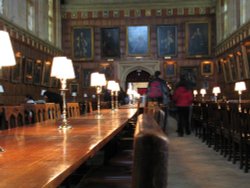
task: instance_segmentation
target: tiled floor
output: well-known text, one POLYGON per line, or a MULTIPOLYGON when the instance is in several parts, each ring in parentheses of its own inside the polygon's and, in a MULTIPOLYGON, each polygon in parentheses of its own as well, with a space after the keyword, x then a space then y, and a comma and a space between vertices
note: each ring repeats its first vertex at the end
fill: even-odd
POLYGON ((245 173, 239 169, 238 164, 232 164, 232 162, 227 160, 221 155, 217 152, 215 152, 212 148, 208 148, 206 144, 201 142, 201 140, 192 134, 187 136, 182 137, 178 137, 176 131, 176 120, 170 117, 169 120, 168 134, 170 146, 169 163, 168 188, 250 188, 250 173, 245 173))

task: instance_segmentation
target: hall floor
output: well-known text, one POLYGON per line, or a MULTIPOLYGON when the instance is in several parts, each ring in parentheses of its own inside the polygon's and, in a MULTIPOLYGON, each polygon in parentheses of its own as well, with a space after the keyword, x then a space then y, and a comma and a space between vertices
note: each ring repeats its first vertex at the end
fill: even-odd
POLYGON ((238 164, 233 164, 217 152, 210 148, 197 137, 194 136, 194 134, 182 137, 178 137, 176 131, 176 121, 173 117, 169 117, 168 130, 167 130, 169 138, 170 144, 169 152, 168 188, 250 188, 250 173, 244 173, 243 170, 239 169, 238 164))

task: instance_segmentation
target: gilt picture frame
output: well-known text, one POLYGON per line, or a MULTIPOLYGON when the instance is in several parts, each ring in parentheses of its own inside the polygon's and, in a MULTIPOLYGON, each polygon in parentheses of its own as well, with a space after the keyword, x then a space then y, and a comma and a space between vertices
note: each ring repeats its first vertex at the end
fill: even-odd
POLYGON ((26 58, 25 60, 24 67, 24 83, 29 84, 33 84, 34 64, 34 60, 30 58, 26 58))
POLYGON ((101 28, 101 54, 102 58, 116 58, 120 57, 120 29, 117 27, 113 28, 101 28))
POLYGON ((16 57, 16 65, 11 67, 11 81, 14 83, 20 83, 22 82, 23 74, 22 76, 23 70, 22 71, 23 65, 23 58, 21 57, 16 57))
POLYGON ((72 50, 73 58, 76 60, 92 60, 94 55, 94 41, 93 28, 91 27, 75 27, 74 29, 73 27, 72 42, 73 52, 72 50))
POLYGON ((159 25, 161 26, 157 26, 157 41, 158 57, 172 56, 176 56, 177 54, 177 26, 175 25, 159 25))
POLYGON ((166 61, 164 64, 164 73, 166 74, 164 74, 167 79, 169 78, 176 77, 177 71, 177 63, 174 61, 166 61))
POLYGON ((214 63, 211 61, 202 61, 201 64, 201 75, 206 77, 211 76, 214 74, 214 63))
POLYGON ((131 56, 145 56, 149 55, 150 49, 150 39, 149 41, 150 28, 147 26, 128 26, 127 29, 127 39, 126 44, 127 54, 131 56))
POLYGON ((206 21, 202 22, 187 22, 185 26, 186 34, 186 38, 185 36, 186 42, 185 41, 186 46, 186 56, 189 57, 194 58, 209 57, 211 53, 211 29, 210 22, 206 21))

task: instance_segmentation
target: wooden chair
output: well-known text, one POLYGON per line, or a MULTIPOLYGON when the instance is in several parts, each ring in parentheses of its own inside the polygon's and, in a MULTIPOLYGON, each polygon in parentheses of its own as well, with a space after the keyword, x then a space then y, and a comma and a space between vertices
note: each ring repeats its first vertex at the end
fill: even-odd
POLYGON ((25 124, 31 124, 36 122, 36 119, 35 110, 36 112, 35 108, 35 104, 34 104, 24 103, 26 104, 21 104, 22 107, 23 105, 25 116, 25 124))
POLYGON ((13 127, 23 126, 24 124, 24 118, 25 116, 24 111, 24 107, 22 106, 3 106, 3 108, 5 119, 6 124, 5 128, 8 129, 15 128, 13 127))
POLYGON ((41 122, 47 120, 46 108, 45 104, 35 104, 34 107, 35 105, 35 110, 36 122, 41 122))
POLYGON ((45 117, 46 115, 46 120, 51 119, 56 119, 56 108, 55 103, 45 103, 45 109, 46 113, 45 117))
POLYGON ((67 116, 70 117, 75 117, 80 115, 80 110, 79 103, 75 103, 69 102, 71 103, 67 103, 67 116))

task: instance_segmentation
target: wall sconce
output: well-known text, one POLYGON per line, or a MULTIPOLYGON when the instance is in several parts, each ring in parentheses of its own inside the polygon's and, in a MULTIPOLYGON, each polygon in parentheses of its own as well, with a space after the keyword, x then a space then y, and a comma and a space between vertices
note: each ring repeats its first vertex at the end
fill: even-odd
POLYGON ((203 87, 200 91, 200 93, 202 96, 202 101, 204 101, 204 97, 206 93, 206 91, 203 87))
POLYGON ((195 99, 198 93, 198 91, 197 90, 193 90, 193 94, 195 99))
POLYGON ((237 82, 236 81, 234 90, 237 91, 238 91, 239 99, 238 103, 239 103, 238 107, 240 112, 241 110, 241 97, 242 91, 246 90, 246 85, 244 81, 240 81, 242 82, 237 82))
POLYGON ((114 95, 115 83, 117 83, 113 80, 110 80, 109 82, 108 80, 107 89, 110 90, 111 94, 111 109, 114 110, 115 110, 114 105, 114 95))
MULTIPOLYGON (((10 37, 8 32, 4 31, 0 31, 0 68, 4 66, 12 66, 16 65, 16 61, 14 53, 11 42, 10 37)), ((1 84, 0 92, 3 93, 4 91, 4 89, 2 85, 1 84)), ((4 152, 5 151, 0 145, 0 152, 4 152)))
POLYGON ((216 86, 218 87, 213 87, 212 93, 213 93, 215 97, 215 101, 217 104, 217 97, 219 93, 221 93, 220 87, 216 86))
POLYGON ((97 72, 95 72, 91 74, 91 78, 90 82, 91 81, 90 85, 96 87, 97 101, 97 118, 101 118, 102 114, 101 116, 100 107, 100 95, 102 91, 102 86, 105 86, 106 84, 106 79, 104 74, 101 74, 97 72))
POLYGON ((63 99, 63 116, 62 125, 59 126, 59 129, 67 129, 71 128, 71 125, 69 125, 67 120, 66 113, 66 98, 65 94, 67 89, 66 88, 67 83, 67 79, 74 79, 75 77, 75 75, 72 61, 63 56, 57 56, 59 57, 54 57, 53 60, 51 71, 51 77, 55 77, 59 79, 60 79, 61 85, 61 91, 63 99))

